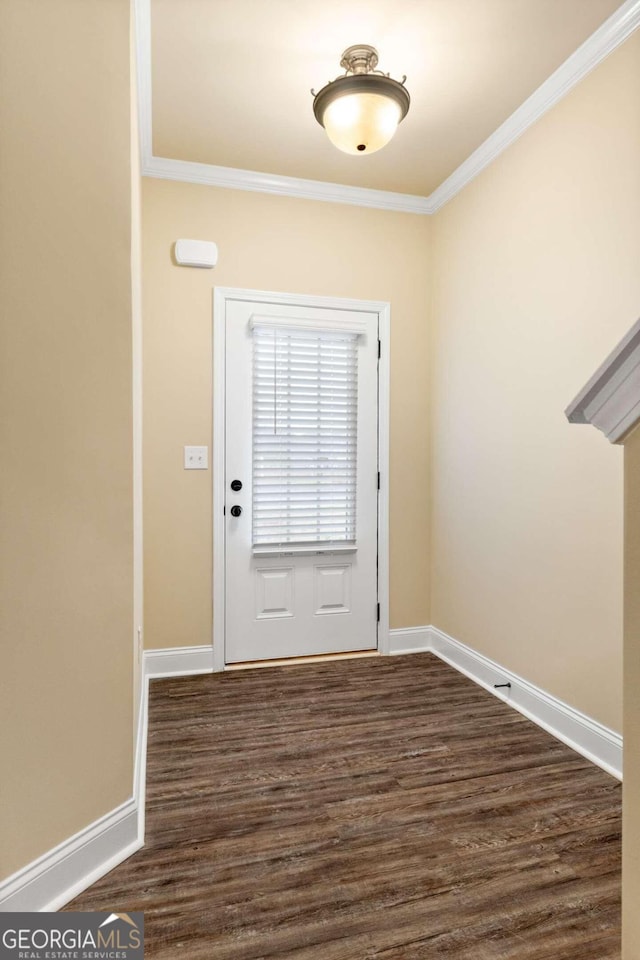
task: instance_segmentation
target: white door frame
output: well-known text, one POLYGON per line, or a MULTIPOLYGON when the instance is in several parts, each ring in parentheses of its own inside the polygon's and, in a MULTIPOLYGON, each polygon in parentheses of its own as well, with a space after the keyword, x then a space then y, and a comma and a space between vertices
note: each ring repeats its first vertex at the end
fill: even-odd
POLYGON ((380 490, 378 500, 378 601, 380 605, 380 619, 378 625, 378 651, 383 654, 389 654, 389 409, 390 387, 390 304, 386 302, 271 292, 237 288, 213 287, 213 431, 212 454, 213 516, 213 671, 225 670, 225 519, 224 515, 225 495, 225 453, 226 341, 225 332, 226 302, 234 300, 261 301, 265 303, 377 313, 381 351, 378 369, 378 461, 380 473, 380 490))

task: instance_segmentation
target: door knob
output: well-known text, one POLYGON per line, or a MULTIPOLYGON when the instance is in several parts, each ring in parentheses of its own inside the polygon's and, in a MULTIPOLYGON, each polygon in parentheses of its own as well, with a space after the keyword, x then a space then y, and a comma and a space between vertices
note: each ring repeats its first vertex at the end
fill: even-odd
POLYGON ((233 481, 232 479, 230 486, 233 491, 237 492, 241 490, 242 488, 242 483, 239 479, 234 479, 233 481))
POLYGON ((230 512, 232 517, 239 517, 242 513, 242 507, 238 505, 234 505, 233 507, 232 505, 230 512))

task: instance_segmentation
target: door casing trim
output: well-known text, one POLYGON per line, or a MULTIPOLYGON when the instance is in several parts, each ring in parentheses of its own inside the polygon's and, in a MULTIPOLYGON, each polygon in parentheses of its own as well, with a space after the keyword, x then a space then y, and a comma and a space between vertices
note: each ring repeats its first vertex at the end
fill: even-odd
POLYGON ((217 672, 225 670, 225 520, 224 516, 225 494, 224 484, 225 468, 226 329, 225 323, 227 301, 244 300, 291 306, 313 307, 377 313, 381 354, 378 365, 378 468, 380 472, 380 488, 378 500, 378 601, 380 605, 380 619, 378 625, 378 651, 383 654, 390 653, 389 634, 389 411, 390 389, 390 306, 388 302, 274 292, 237 288, 213 287, 213 428, 212 451, 213 526, 213 671, 217 672))

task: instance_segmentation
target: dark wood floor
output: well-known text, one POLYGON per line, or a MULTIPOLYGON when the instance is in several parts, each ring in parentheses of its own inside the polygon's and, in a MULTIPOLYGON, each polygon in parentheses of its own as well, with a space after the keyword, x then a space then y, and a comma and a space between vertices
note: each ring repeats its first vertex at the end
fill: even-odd
POLYGON ((359 659, 156 681, 150 685, 146 846, 69 905, 69 910, 145 911, 146 956, 155 960, 257 960, 262 957, 302 960, 619 960, 620 784, 428 653, 394 658, 359 659))

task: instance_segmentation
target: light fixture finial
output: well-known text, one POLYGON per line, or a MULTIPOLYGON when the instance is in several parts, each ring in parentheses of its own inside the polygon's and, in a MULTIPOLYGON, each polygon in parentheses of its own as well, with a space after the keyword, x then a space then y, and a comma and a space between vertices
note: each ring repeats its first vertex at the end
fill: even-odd
POLYGON ((375 70, 378 63, 378 54, 375 48, 369 45, 352 45, 343 52, 340 62, 340 66, 345 70, 347 74, 365 74, 375 70))

